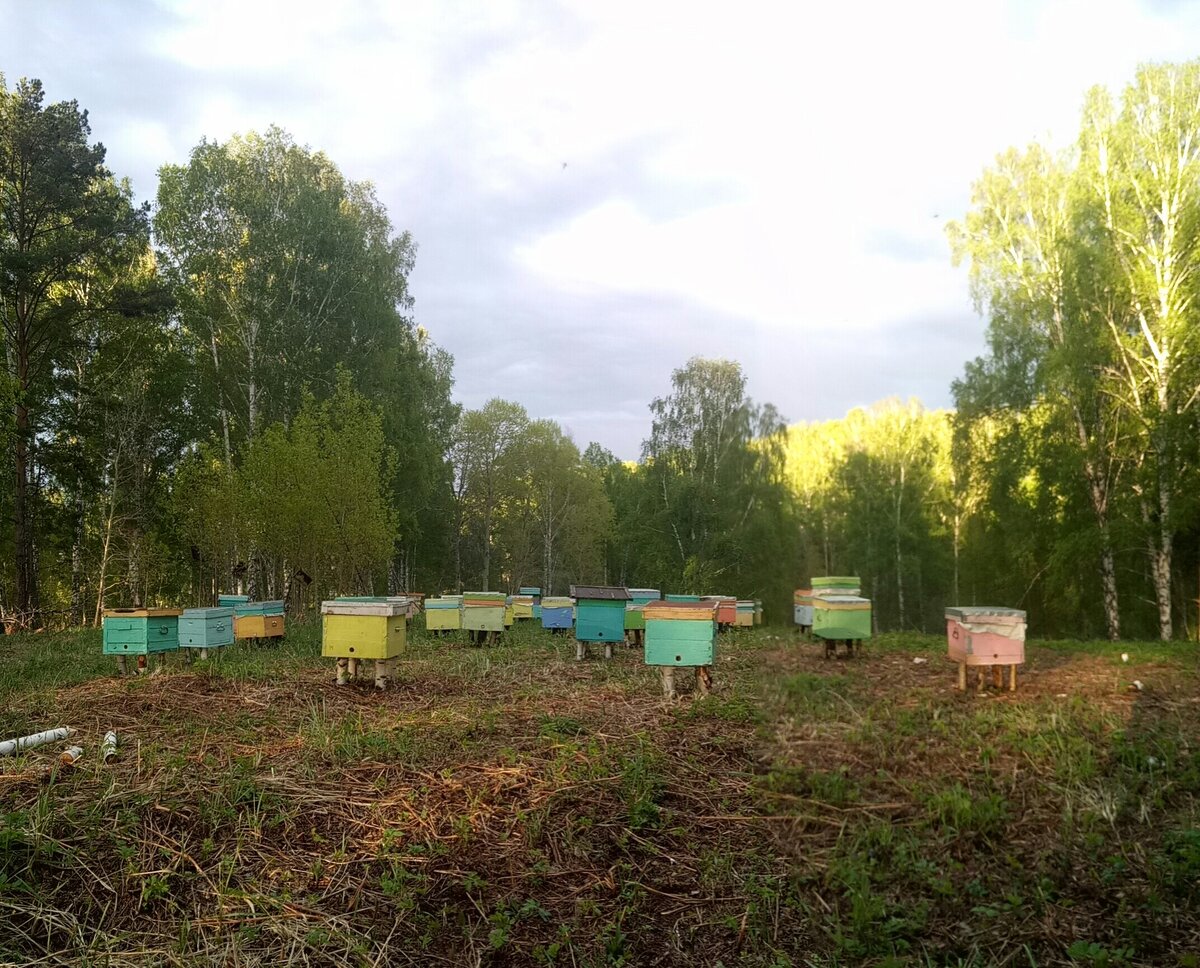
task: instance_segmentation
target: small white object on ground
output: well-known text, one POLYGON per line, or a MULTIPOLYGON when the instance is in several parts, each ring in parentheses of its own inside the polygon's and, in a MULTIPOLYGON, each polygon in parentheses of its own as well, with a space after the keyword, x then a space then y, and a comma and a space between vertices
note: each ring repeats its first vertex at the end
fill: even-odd
POLYGON ((106 734, 101 745, 100 750, 102 762, 108 764, 115 760, 117 756, 118 739, 116 731, 110 730, 106 734))
POLYGON ((12 755, 26 749, 33 748, 70 737, 75 733, 75 729, 71 727, 61 727, 25 736, 0 742, 0 756, 12 755))
POLYGON ((926 663, 928 660, 924 657, 915 657, 913 660, 914 664, 919 664, 926 663))
POLYGON ((1134 680, 1133 685, 1136 689, 1140 691, 1144 689, 1143 683, 1139 680, 1134 680))
POLYGON ((1128 653, 1122 653, 1121 657, 1123 662, 1127 663, 1129 659, 1129 657, 1128 653))
POLYGON ((83 753, 82 747, 76 746, 69 747, 60 754, 60 762, 64 765, 73 765, 82 757, 83 753))

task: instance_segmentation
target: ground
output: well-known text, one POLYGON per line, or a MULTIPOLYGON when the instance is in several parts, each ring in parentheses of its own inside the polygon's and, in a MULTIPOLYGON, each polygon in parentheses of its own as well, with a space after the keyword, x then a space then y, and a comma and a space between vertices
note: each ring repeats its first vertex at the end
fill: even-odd
POLYGON ((334 687, 332 660, 320 660, 316 627, 295 626, 284 643, 236 646, 209 662, 122 680, 100 652, 98 632, 0 638, 0 734, 5 737, 69 723, 86 753, 76 767, 54 766, 62 744, 0 761, 0 964, 175 965, 557 965, 561 966, 1200 965, 1200 681, 1196 644, 1031 643, 1017 693, 960 694, 938 636, 882 636, 857 658, 829 660, 789 629, 738 630, 722 638, 713 696, 663 704, 657 679, 632 648, 576 664, 570 641, 523 625, 492 649, 415 633, 392 688, 334 687), (109 728, 120 733, 120 760, 102 765, 96 746, 109 728))

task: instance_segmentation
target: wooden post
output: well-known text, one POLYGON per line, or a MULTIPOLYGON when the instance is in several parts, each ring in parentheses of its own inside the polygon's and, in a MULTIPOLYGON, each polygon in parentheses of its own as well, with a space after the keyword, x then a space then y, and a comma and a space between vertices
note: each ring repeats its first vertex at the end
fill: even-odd
POLYGON ((583 661, 586 656, 586 647, 585 643, 577 639, 576 642, 576 661, 583 661))
POLYGON ((122 676, 126 675, 128 671, 127 660, 126 656, 122 655, 118 655, 116 658, 118 671, 118 674, 122 676))
POLYGON ((137 658, 137 674, 141 675, 146 673, 147 669, 146 655, 139 655, 137 658))
POLYGON ((356 658, 348 658, 348 674, 351 679, 357 679, 359 672, 359 664, 360 660, 356 658))
POLYGON ((958 677, 957 688, 961 691, 966 691, 967 685, 967 667, 965 662, 958 662, 958 677))
POLYGON ((674 666, 661 666, 660 669, 664 699, 670 701, 675 700, 674 666))
POLYGON ((697 689, 700 695, 706 696, 710 694, 712 690, 712 666, 697 666, 696 673, 697 689))
POLYGON ((386 688, 389 676, 389 661, 382 659, 375 659, 375 684, 376 688, 381 690, 386 688))
POLYGON ((199 657, 201 661, 208 660, 208 652, 207 648, 201 648, 199 652, 199 657))
POLYGON ((993 673, 993 686, 997 689, 1002 689, 1002 677, 1003 673, 1002 668, 998 665, 993 665, 992 669, 993 673))
POLYGON ((336 685, 341 686, 348 684, 348 666, 349 660, 343 656, 336 659, 336 685))
POLYGON ((1015 691, 1017 683, 1017 666, 1015 663, 1010 665, 1009 674, 1009 691, 1015 691))
POLYGON ((606 660, 611 660, 613 656, 613 646, 611 642, 606 642, 604 645, 604 655, 606 660))

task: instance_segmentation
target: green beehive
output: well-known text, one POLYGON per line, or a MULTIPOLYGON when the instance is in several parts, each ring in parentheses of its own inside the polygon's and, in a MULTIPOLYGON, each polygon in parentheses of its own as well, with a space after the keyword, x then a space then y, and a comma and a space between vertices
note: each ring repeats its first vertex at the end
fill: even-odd
POLYGON ((464 592, 462 604, 462 628, 466 631, 500 633, 505 629, 506 596, 502 593, 479 592, 464 592))
POLYGON ((119 671, 126 672, 125 657, 131 655, 140 657, 139 666, 144 665, 145 656, 177 650, 179 645, 178 620, 183 610, 176 609, 127 608, 106 610, 103 616, 102 654, 117 656, 119 671))
POLYGON ((625 632, 625 609, 630 597, 627 588, 614 586, 571 586, 570 592, 576 603, 575 634, 577 659, 581 660, 585 657, 587 643, 597 642, 605 644, 605 658, 611 658, 613 642, 623 641, 625 632))
POLYGON ((657 589, 629 588, 630 601, 627 605, 625 616, 625 631, 645 631, 644 606, 652 602, 661 600, 661 593, 657 589))
POLYGON ((662 671, 664 695, 671 700, 675 695, 673 670, 678 667, 694 667, 697 671, 697 689, 706 694, 711 688, 711 667, 715 662, 716 622, 716 604, 712 602, 679 602, 663 601, 644 605, 644 613, 646 622, 644 660, 647 665, 658 666, 662 671))
POLYGON ((850 641, 869 639, 871 635, 871 603, 869 599, 848 595, 828 595, 814 598, 812 634, 827 640, 850 641))

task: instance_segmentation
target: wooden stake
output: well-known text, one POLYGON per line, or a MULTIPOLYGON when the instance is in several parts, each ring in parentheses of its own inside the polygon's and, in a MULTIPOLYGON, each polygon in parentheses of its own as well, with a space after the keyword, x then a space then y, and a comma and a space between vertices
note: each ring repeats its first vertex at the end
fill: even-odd
POLYGON ((710 694, 712 689, 712 666, 697 666, 696 673, 697 689, 700 695, 705 696, 710 694))
POLYGON ((1000 689, 1002 686, 1002 674, 1003 676, 1002 668, 998 665, 993 665, 992 669, 993 673, 993 684, 996 689, 1000 689))
POLYGON ((604 645, 604 656, 606 660, 611 660, 613 656, 613 646, 611 642, 606 642, 604 645))
POLYGON ((966 691, 967 685, 967 667, 965 662, 958 662, 958 679, 957 688, 961 691, 966 691))
POLYGON ((1017 684, 1017 666, 1015 663, 1010 665, 1009 672, 1009 691, 1015 691, 1017 684))
POLYGON ((376 688, 381 690, 386 688, 389 675, 389 660, 375 659, 375 684, 376 688))
POLYGON ((208 652, 207 648, 201 648, 199 652, 199 658, 203 661, 208 659, 208 652))
POLYGON ((346 657, 341 657, 336 660, 336 685, 341 686, 348 684, 348 665, 349 661, 346 657))
POLYGON ((360 660, 357 658, 348 658, 348 671, 350 679, 357 679, 359 672, 359 664, 360 660))
POLYGON ((116 658, 118 671, 119 675, 125 676, 128 671, 127 660, 126 656, 122 655, 118 655, 116 658))
POLYGON ((676 698, 674 679, 674 666, 661 666, 660 669, 664 699, 668 701, 672 701, 676 698))
POLYGON ((576 661, 583 661, 586 656, 586 647, 585 643, 579 640, 576 640, 576 661))
POLYGON ((137 674, 141 675, 146 673, 147 669, 147 663, 146 656, 140 654, 137 658, 137 674))

